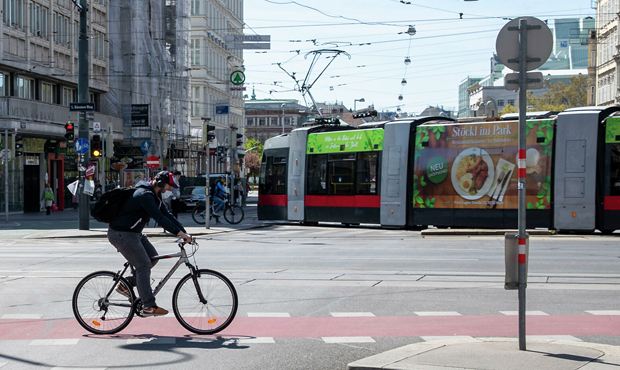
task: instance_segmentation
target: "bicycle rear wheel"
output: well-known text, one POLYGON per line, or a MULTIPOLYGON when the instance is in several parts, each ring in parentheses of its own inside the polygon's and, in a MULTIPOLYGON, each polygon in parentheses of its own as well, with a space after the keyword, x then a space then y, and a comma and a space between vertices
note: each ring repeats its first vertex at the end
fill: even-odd
POLYGON ((237 224, 241 222, 243 220, 244 216, 244 212, 243 208, 237 205, 233 205, 226 207, 223 214, 226 221, 231 224, 237 224))
POLYGON ((235 317, 238 305, 238 299, 236 291, 230 280, 220 273, 212 270, 201 269, 196 271, 195 277, 190 273, 181 279, 174 290, 172 302, 174 314, 182 326, 194 333, 210 335, 219 332, 228 326, 235 317), (200 293, 205 298, 201 303, 200 293))
POLYGON ((192 217, 195 222, 201 225, 204 225, 206 221, 206 211, 197 207, 196 207, 192 213, 192 217))
POLYGON ((91 333, 98 334, 111 334, 116 333, 125 328, 132 321, 134 314, 134 303, 136 299, 132 289, 125 278, 115 279, 117 274, 109 271, 98 271, 88 275, 79 282, 74 292, 72 300, 72 307, 74 315, 80 325, 91 333), (128 297, 120 293, 118 289, 123 289, 127 292, 128 297))

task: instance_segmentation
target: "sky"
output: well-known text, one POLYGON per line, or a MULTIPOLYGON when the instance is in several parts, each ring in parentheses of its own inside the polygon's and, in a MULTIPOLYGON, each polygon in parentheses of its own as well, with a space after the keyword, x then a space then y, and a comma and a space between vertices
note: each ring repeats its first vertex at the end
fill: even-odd
MULTIPOLYGON (((244 0, 244 35, 271 35, 271 50, 244 50, 247 95, 251 95, 254 87, 257 99, 296 99, 305 104, 294 79, 289 76, 293 74, 301 87, 309 71, 305 86, 314 83, 309 90, 316 102, 343 102, 346 107, 360 109, 372 104, 379 111, 395 111, 399 106, 403 112, 419 113, 428 106, 441 106, 449 110, 458 110, 458 84, 468 76, 484 76, 489 74, 491 57, 495 51, 495 42, 498 32, 508 20, 520 16, 534 16, 542 20, 595 16, 591 0, 482 0, 474 1, 452 0, 411 0, 404 3, 398 0, 244 0), (313 53, 325 49, 344 51, 337 55, 332 52, 313 53), (407 33, 411 26, 416 30, 413 36, 407 33), (412 60, 408 66, 404 63, 406 56, 412 60), (314 67, 310 69, 316 55, 314 67)), ((307 105, 311 105, 310 97, 306 93, 307 105)))

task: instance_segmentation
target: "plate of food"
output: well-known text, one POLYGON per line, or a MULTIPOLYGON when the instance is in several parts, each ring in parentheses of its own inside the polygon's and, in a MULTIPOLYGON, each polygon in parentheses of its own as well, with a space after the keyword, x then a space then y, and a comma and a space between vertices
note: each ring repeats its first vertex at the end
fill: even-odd
POLYGON ((493 184, 495 167, 492 159, 488 153, 484 149, 472 147, 464 150, 458 154, 453 163, 451 171, 451 179, 453 187, 458 194, 465 199, 470 200, 476 200, 485 195, 493 184))

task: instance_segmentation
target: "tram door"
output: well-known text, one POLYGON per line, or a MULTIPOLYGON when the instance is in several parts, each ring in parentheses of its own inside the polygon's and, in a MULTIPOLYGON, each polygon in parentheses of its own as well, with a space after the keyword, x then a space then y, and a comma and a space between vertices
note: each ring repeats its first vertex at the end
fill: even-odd
POLYGON ((620 228, 620 117, 611 117, 606 120, 604 142, 603 179, 603 185, 602 189, 603 193, 602 205, 602 209, 599 213, 599 219, 598 228, 605 233, 609 233, 620 228))
POLYGON ((24 167, 24 189, 23 187, 24 195, 24 212, 40 212, 41 208, 40 198, 41 199, 40 173, 38 161, 36 165, 29 165, 27 161, 24 167))

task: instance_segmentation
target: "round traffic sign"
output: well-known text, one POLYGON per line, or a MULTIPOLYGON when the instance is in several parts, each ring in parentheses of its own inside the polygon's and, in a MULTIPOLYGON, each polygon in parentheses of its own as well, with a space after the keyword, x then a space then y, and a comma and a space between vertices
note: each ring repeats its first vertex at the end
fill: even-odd
POLYGON ((245 81, 245 75, 243 71, 239 70, 232 72, 230 76, 230 82, 234 85, 242 85, 245 81))
POLYGON ((553 48, 553 36, 549 28, 546 23, 534 17, 519 17, 510 21, 502 28, 497 37, 496 42, 496 46, 497 56, 504 65, 515 71, 519 71, 519 60, 520 50, 519 33, 520 35, 519 27, 521 20, 525 20, 527 24, 528 28, 533 26, 536 28, 528 29, 527 36, 527 59, 537 59, 526 63, 526 71, 533 70, 543 65, 547 60, 553 48))

